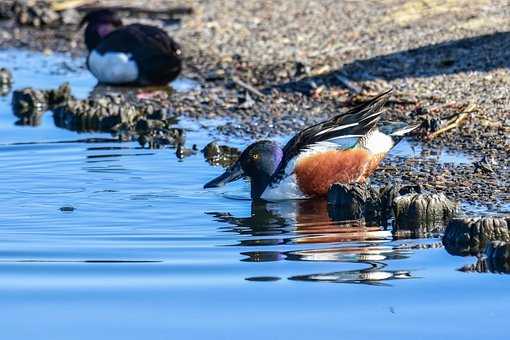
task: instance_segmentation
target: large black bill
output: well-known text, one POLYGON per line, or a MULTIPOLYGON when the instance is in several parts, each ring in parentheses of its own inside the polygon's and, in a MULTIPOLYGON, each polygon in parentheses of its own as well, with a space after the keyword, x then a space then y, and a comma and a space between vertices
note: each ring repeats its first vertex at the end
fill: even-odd
POLYGON ((228 169, 221 175, 214 179, 204 185, 204 188, 210 188, 219 187, 236 180, 239 179, 244 176, 244 173, 241 167, 240 162, 236 162, 235 164, 228 169))

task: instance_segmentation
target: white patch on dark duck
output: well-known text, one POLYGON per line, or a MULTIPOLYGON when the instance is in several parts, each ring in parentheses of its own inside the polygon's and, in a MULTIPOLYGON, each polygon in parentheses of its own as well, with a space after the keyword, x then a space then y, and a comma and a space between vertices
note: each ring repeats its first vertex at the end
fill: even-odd
POLYGON ((90 54, 88 60, 88 65, 91 72, 101 83, 116 84, 128 83, 137 81, 139 74, 138 67, 135 61, 131 59, 131 55, 127 53, 115 52, 108 52, 102 55, 94 49, 90 54))

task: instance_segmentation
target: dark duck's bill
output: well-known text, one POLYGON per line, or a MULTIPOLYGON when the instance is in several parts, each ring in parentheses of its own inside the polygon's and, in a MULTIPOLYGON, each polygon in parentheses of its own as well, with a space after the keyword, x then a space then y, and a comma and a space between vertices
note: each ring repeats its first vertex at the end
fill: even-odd
POLYGON ((390 126, 384 126, 381 132, 376 126, 391 90, 377 96, 366 102, 328 120, 309 127, 299 132, 282 148, 275 142, 265 140, 254 143, 245 149, 236 163, 221 175, 206 184, 204 188, 218 187, 246 176, 250 179, 252 199, 261 199, 270 201, 288 199, 299 199, 312 197, 325 196, 333 183, 364 182, 377 168, 380 162, 385 156, 402 138, 406 134, 416 129, 418 125, 395 129, 390 126))
POLYGON ((87 66, 90 71, 101 83, 119 85, 165 85, 177 77, 182 68, 182 59, 180 47, 165 31, 157 27, 139 24, 123 25, 122 21, 113 10, 106 9, 91 11, 83 18, 81 25, 87 24, 85 31, 85 43, 89 51, 89 55, 87 59, 87 66))
POLYGON ((211 188, 224 186, 226 184, 237 180, 244 177, 244 173, 241 167, 241 163, 238 161, 229 168, 221 175, 210 181, 204 185, 204 188, 211 188))

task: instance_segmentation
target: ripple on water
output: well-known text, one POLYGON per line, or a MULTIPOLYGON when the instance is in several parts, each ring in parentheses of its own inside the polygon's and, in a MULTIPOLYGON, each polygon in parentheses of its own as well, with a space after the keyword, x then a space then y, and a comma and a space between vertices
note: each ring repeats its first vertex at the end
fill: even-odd
MULTIPOLYGON (((0 166, 0 298, 4 309, 2 333, 5 338, 21 338, 17 332, 35 331, 23 338, 40 337, 39 329, 64 333, 51 339, 97 338, 109 333, 126 338, 157 338, 170 333, 178 337, 190 337, 190 329, 208 330, 201 338, 232 330, 225 338, 246 337, 279 337, 326 338, 340 334, 352 339, 369 319, 379 338, 394 338, 396 329, 409 338, 422 336, 432 323, 441 334, 450 332, 464 337, 475 336, 473 331, 457 325, 476 324, 486 336, 505 322, 509 276, 460 273, 457 269, 474 262, 474 258, 455 257, 448 254, 437 239, 393 240, 388 229, 355 221, 336 221, 324 201, 298 201, 256 204, 250 201, 247 183, 219 190, 204 191, 201 186, 221 170, 208 165, 199 153, 179 161, 172 150, 143 150, 135 143, 119 143, 106 134, 81 134, 56 128, 50 116, 45 116, 40 127, 19 127, 11 111, 8 98, 1 98, 0 104, 0 166), (438 308, 438 295, 447 309, 438 308), (72 209, 72 213, 62 213, 61 208, 72 209), (480 310, 490 311, 486 320, 480 310), (391 285, 391 289, 369 288, 391 285), (320 283, 347 283, 335 285, 320 283)), ((16 86, 53 87, 69 80, 75 94, 84 98, 95 88, 95 81, 80 65, 65 72, 52 72, 62 61, 70 62, 70 57, 59 55, 48 57, 37 54, 0 51, 0 63, 12 69, 16 86)), ((180 123, 187 128, 189 143, 204 146, 213 138, 197 124, 180 123)), ((404 144, 394 154, 421 156, 421 149, 404 144)), ((236 141, 236 146, 242 147, 249 141, 236 141)), ((83 58, 71 62, 84 64, 83 58)))
POLYGON ((56 188, 55 186, 41 186, 39 187, 35 187, 29 190, 15 190, 15 192, 20 194, 39 195, 65 195, 81 193, 86 191, 86 187, 70 187, 66 188, 64 187, 60 187, 56 188))

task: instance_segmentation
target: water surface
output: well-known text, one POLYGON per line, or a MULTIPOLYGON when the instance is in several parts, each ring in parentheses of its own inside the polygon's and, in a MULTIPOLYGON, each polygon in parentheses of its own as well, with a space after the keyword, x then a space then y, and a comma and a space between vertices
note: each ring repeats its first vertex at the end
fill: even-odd
MULTIPOLYGON (((201 185, 222 170, 208 165, 200 154, 179 160, 172 149, 149 150, 140 148, 137 143, 117 143, 109 134, 72 132, 55 127, 51 113, 47 113, 38 127, 17 126, 8 95, 0 98, 0 302, 2 313, 0 332, 3 339, 252 339, 348 339, 441 338, 448 334, 465 339, 506 337, 505 324, 510 297, 508 292, 509 276, 458 272, 458 268, 475 262, 475 258, 450 256, 443 248, 440 239, 394 240, 387 229, 331 220, 332 213, 323 201, 302 201, 253 205, 248 199, 247 183, 239 183, 226 189, 204 191, 201 185)), ((53 88, 68 80, 76 96, 85 98, 96 83, 82 66, 83 60, 61 55, 46 56, 20 51, 0 51, 0 66, 8 66, 14 73, 15 87, 53 88)), ((203 146, 212 139, 208 132, 198 129, 196 122, 183 120, 180 124, 188 129, 188 143, 203 146)), ((404 144, 395 150, 396 156, 410 152, 404 144)))

